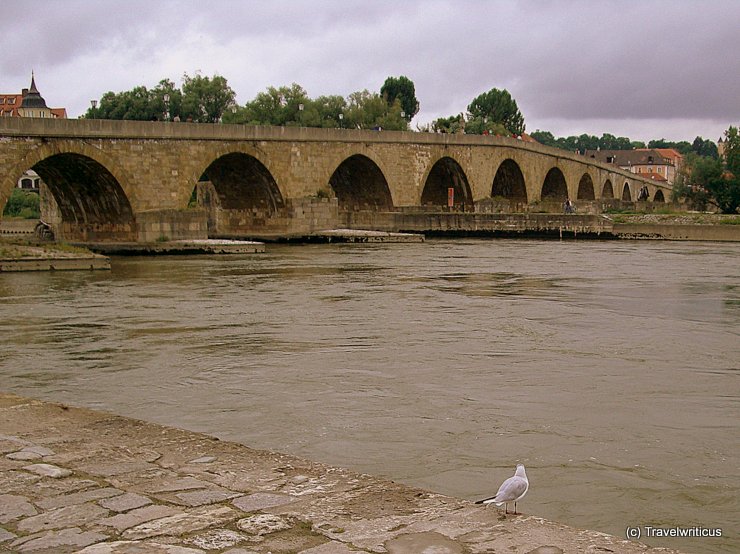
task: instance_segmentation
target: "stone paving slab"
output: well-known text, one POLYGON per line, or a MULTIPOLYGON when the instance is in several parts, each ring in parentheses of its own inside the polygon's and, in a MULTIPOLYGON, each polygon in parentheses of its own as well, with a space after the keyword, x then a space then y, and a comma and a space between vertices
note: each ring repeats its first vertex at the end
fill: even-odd
POLYGON ((432 552, 436 554, 502 552, 549 554, 576 552, 638 554, 677 551, 647 546, 593 531, 580 530, 529 515, 507 516, 495 509, 279 453, 260 451, 203 435, 103 413, 0 393, 0 552, 107 554, 196 554, 213 552, 233 554, 323 554, 432 552), (21 451, 38 455, 30 465, 21 451))
POLYGON ((121 495, 104 499, 97 503, 102 506, 115 512, 125 512, 151 504, 152 500, 144 496, 134 493, 126 493, 121 495))

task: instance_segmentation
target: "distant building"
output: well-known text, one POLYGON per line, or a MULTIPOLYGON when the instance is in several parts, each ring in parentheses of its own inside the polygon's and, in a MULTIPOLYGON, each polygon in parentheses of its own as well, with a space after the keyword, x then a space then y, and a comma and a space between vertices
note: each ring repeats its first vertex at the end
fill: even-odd
MULTIPOLYGON (((49 108, 37 88, 33 72, 29 89, 23 89, 21 93, 0 93, 0 116, 6 117, 62 118, 67 119, 66 108, 49 108)), ((41 179, 33 170, 27 170, 18 181, 17 187, 27 191, 39 192, 41 179)))
POLYGON ((67 118, 66 108, 49 108, 36 87, 34 74, 32 74, 30 88, 22 90, 21 94, 15 93, 0 93, 0 116, 11 117, 63 118, 67 118))
POLYGON ((683 156, 674 149, 669 148, 653 149, 611 150, 587 150, 584 155, 604 163, 613 164, 620 168, 637 174, 644 178, 662 182, 672 185, 682 164, 683 156))

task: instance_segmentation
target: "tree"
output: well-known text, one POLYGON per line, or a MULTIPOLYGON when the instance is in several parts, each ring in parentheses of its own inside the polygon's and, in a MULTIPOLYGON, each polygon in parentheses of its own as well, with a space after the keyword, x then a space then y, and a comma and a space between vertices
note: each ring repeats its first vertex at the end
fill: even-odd
POLYGON ((90 108, 85 115, 86 118, 128 120, 146 120, 161 119, 162 111, 156 109, 151 100, 151 94, 145 86, 137 86, 131 90, 119 93, 108 92, 103 95, 96 108, 90 108))
POLYGON ((367 90, 351 93, 348 98, 347 111, 343 124, 349 128, 368 129, 378 128, 390 130, 405 130, 409 127, 406 119, 401 116, 401 103, 397 100, 390 106, 385 99, 377 93, 371 93, 367 90))
MULTIPOLYGON (((302 113, 311 102, 305 90, 299 85, 294 83, 290 86, 270 87, 264 92, 260 93, 250 102, 245 105, 243 111, 239 112, 241 116, 238 120, 228 122, 246 123, 260 125, 272 125, 281 126, 302 124, 302 113)), ((303 124, 303 126, 318 126, 314 125, 303 124)))
POLYGON ((321 122, 321 127, 336 128, 343 126, 343 120, 340 115, 344 116, 347 109, 347 102, 344 97, 337 95, 331 95, 327 96, 320 96, 314 101, 314 105, 318 111, 321 122))
POLYGON ((475 98, 467 108, 469 119, 481 118, 486 123, 500 123, 512 134, 519 135, 524 132, 525 128, 524 119, 515 101, 507 90, 501 90, 494 88, 489 91, 482 94, 475 98))
POLYGON ((668 141, 662 138, 663 139, 653 140, 649 141, 647 147, 652 149, 655 148, 660 149, 664 149, 671 148, 676 150, 684 156, 693 151, 692 144, 686 141, 682 141, 676 142, 668 141))
POLYGON ((543 131, 539 130, 532 132, 530 136, 535 140, 541 144, 552 147, 558 147, 557 141, 551 132, 547 131, 543 131))
MULTIPOLYGON (((725 133, 726 141, 724 167, 721 160, 706 156, 702 156, 695 152, 688 153, 684 161, 685 168, 674 186, 674 195, 679 198, 686 198, 701 210, 709 203, 716 205, 723 213, 732 214, 737 213, 740 206, 740 140, 737 129, 731 126, 725 133)), ((697 147, 702 144, 695 141, 697 147)))
POLYGON ((740 177, 740 138, 737 127, 730 126, 725 133, 725 144, 724 157, 727 170, 737 177, 740 177))
POLYGON ((223 77, 215 74, 213 78, 202 76, 198 74, 192 77, 186 73, 183 77, 182 96, 182 116, 195 122, 214 123, 219 122, 227 109, 234 105, 236 93, 228 86, 227 80, 223 77))
POLYGON ((715 143, 710 140, 705 140, 698 135, 690 146, 691 151, 695 152, 697 155, 717 159, 719 158, 717 147, 715 143))
POLYGON ((715 199, 718 206, 723 213, 730 214, 738 213, 740 205, 740 138, 737 127, 730 126, 725 133, 725 148, 724 155, 725 167, 720 179, 715 179, 708 183, 707 187, 715 199))
POLYGON ((421 131, 454 134, 462 131, 465 128, 464 115, 462 114, 439 118, 435 120, 426 128, 422 128, 421 131))
POLYGON ((150 102, 153 106, 154 111, 160 113, 165 120, 171 120, 180 115, 182 111, 182 92, 176 87, 174 82, 168 79, 162 79, 155 88, 150 91, 150 102))
POLYGON ((511 134, 509 130, 504 127, 501 123, 488 121, 484 118, 476 117, 466 121, 464 130, 466 134, 485 134, 503 136, 508 136, 511 134))
POLYGON ((380 90, 381 96, 385 99, 389 106, 392 106, 397 99, 399 101, 403 113, 403 117, 408 123, 419 112, 419 102, 415 94, 415 87, 413 82, 405 76, 401 76, 397 78, 393 77, 387 78, 380 90))
POLYGON ((624 150, 631 149, 631 145, 630 140, 626 137, 617 137, 608 133, 604 133, 598 141, 598 147, 603 150, 624 150))

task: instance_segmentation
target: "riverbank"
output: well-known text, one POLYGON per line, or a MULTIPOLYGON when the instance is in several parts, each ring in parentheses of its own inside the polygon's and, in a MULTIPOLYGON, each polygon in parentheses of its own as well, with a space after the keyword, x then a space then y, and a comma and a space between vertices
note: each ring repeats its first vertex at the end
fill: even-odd
POLYGON ((616 238, 627 239, 683 240, 698 241, 740 242, 740 215, 731 215, 700 213, 681 213, 679 214, 612 214, 607 216, 613 221, 612 233, 616 238))
POLYGON ((1 238, 0 243, 0 273, 5 272, 63 270, 110 270, 110 259, 104 255, 96 254, 84 248, 55 243, 35 242, 24 239, 1 238))
POLYGON ((356 552, 412 553, 432 550, 439 553, 518 552, 553 554, 566 552, 669 553, 678 551, 652 547, 597 532, 577 529, 529 515, 504 515, 500 510, 277 453, 257 450, 204 435, 99 412, 0 393, 0 550, 19 552, 79 552, 83 554, 150 552, 197 554, 203 552, 337 554, 356 552))

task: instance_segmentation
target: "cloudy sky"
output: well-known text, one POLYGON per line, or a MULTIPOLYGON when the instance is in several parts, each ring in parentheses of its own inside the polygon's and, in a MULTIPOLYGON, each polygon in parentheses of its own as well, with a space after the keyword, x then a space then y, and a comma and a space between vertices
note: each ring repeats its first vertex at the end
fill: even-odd
POLYGON ((268 87, 300 83, 313 98, 324 94, 346 95, 357 90, 379 91, 386 77, 404 75, 414 82, 421 109, 412 124, 463 112, 474 97, 494 87, 509 90, 524 115, 527 131, 548 130, 557 136, 610 133, 640 141, 663 137, 672 140, 691 140, 698 135, 716 141, 728 126, 740 123, 740 1, 736 0, 392 0, 26 0, 3 3, 0 19, 0 92, 15 92, 28 85, 33 69, 38 87, 51 107, 66 107, 71 118, 79 116, 106 91, 126 91, 138 85, 153 87, 164 77, 181 84, 182 74, 223 75, 243 104, 268 87))

